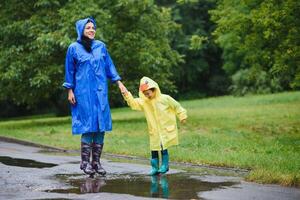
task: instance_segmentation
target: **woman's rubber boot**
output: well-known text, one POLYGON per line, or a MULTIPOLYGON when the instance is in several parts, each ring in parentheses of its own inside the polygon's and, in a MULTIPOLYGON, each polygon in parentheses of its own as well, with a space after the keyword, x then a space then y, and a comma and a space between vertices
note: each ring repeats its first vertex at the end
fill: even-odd
POLYGON ((102 166, 101 167, 100 158, 102 153, 103 145, 105 144, 101 144, 93 143, 92 150, 92 166, 95 171, 99 174, 103 176, 107 173, 106 172, 102 166))
POLYGON ((169 156, 167 153, 166 155, 162 154, 162 164, 158 171, 159 173, 163 174, 167 172, 168 170, 169 172, 169 156))
POLYGON ((92 167, 90 163, 91 146, 90 144, 85 143, 81 142, 81 160, 80 169, 84 171, 84 173, 88 174, 89 175, 93 175, 95 174, 95 170, 92 167))
POLYGON ((152 158, 151 160, 151 164, 152 168, 149 174, 150 176, 157 175, 158 174, 159 162, 158 158, 152 158))

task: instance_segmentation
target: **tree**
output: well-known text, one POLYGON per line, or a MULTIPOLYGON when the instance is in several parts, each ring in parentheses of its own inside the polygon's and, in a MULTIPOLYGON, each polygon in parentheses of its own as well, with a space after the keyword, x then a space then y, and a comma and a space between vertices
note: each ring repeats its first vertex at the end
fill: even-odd
POLYGON ((223 49, 224 69, 232 77, 233 83, 232 87, 233 91, 238 94, 275 92, 283 90, 300 89, 300 59, 300 19, 299 15, 300 11, 300 2, 296 0, 279 1, 275 0, 245 0, 241 1, 235 0, 221 0, 215 10, 211 12, 213 17, 212 19, 217 23, 217 27, 214 33, 217 42, 223 49))
MULTIPOLYGON (((48 0, 38 0, 22 1, 12 0, 1 5, 0 20, 1 29, 0 34, 0 86, 1 90, 0 101, 5 101, 9 100, 16 104, 28 106, 32 108, 42 102, 46 105, 53 105, 61 110, 67 108, 65 94, 62 86, 64 75, 64 61, 67 47, 71 42, 76 40, 75 23, 77 19, 93 16, 96 20, 98 29, 96 38, 105 42, 121 76, 129 89, 138 89, 138 79, 145 75, 149 76, 160 83, 163 89, 174 90, 174 85, 170 78, 171 74, 170 69, 180 61, 179 53, 171 49, 169 36, 176 26, 170 19, 170 12, 167 8, 161 10, 150 0, 136 1, 124 0, 99 0, 95 1, 77 0, 73 1, 61 0, 52 1, 48 0)), ((122 100, 116 87, 110 94, 113 105, 119 104, 122 100)))
POLYGON ((157 3, 162 6, 169 7, 172 9, 172 14, 173 20, 181 27, 176 33, 175 37, 172 43, 174 49, 176 49, 183 57, 184 62, 179 65, 179 67, 173 69, 173 73, 175 78, 178 89, 183 93, 201 93, 205 95, 220 95, 226 93, 229 85, 228 80, 229 80, 222 68, 221 55, 221 50, 215 43, 211 35, 212 32, 215 28, 215 24, 210 19, 209 10, 216 8, 216 1, 212 0, 207 0, 203 1, 197 0, 157 0, 157 3))

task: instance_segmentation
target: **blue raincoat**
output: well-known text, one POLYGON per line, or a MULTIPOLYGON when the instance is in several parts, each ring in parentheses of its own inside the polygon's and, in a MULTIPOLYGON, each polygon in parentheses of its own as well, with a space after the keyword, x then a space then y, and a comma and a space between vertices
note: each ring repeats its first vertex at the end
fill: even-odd
POLYGON ((121 79, 117 72, 104 43, 93 39, 91 47, 92 51, 90 53, 85 50, 83 46, 79 43, 83 34, 84 28, 89 19, 91 20, 96 28, 95 20, 88 18, 76 21, 76 29, 78 36, 77 41, 72 43, 67 50, 65 65, 65 82, 63 83, 63 87, 73 90, 75 96, 76 104, 71 106, 72 120, 72 130, 73 134, 81 134, 91 132, 97 132, 112 131, 112 123, 110 109, 108 99, 108 88, 107 81, 108 79, 115 82, 121 79))

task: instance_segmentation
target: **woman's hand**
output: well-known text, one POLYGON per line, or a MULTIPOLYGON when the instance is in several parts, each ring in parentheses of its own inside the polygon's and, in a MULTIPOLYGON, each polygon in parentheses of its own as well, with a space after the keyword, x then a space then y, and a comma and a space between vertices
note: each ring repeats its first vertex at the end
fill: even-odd
POLYGON ((69 89, 68 92, 68 99, 69 103, 71 103, 73 105, 77 104, 76 103, 75 97, 72 89, 69 89))
POLYGON ((183 125, 184 124, 186 123, 186 119, 184 119, 180 121, 183 125))

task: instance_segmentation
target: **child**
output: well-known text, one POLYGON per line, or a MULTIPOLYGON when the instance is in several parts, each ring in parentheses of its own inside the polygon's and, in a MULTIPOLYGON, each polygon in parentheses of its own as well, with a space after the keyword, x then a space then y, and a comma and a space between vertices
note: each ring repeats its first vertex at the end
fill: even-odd
POLYGON ((152 156, 151 161, 152 171, 151 169, 150 175, 155 175, 159 173, 166 173, 169 169, 169 157, 167 149, 171 146, 178 144, 178 133, 176 119, 176 115, 182 123, 185 123, 187 116, 186 111, 178 102, 168 95, 162 94, 157 83, 151 79, 147 77, 143 77, 140 81, 139 94, 139 98, 134 98, 130 92, 126 91, 123 94, 123 96, 129 106, 134 110, 139 110, 144 112, 147 121, 150 141, 150 147, 152 156), (162 159, 162 164, 159 169, 158 151, 161 151, 162 159))

